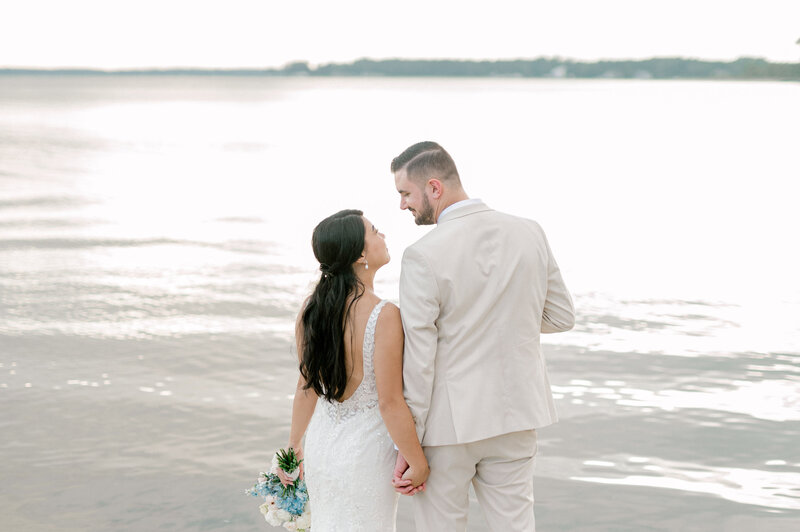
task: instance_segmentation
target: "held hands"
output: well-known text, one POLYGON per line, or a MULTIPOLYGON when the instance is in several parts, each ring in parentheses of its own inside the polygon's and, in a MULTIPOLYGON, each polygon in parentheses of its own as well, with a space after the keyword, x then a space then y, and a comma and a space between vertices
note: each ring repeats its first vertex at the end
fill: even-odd
POLYGON ((412 496, 426 489, 425 481, 427 480, 430 471, 426 463, 423 467, 411 467, 402 455, 398 453, 393 475, 392 481, 395 491, 401 494, 412 496))
MULTIPOLYGON (((301 460, 299 467, 299 476, 296 478, 301 481, 304 477, 303 452, 302 446, 298 445, 293 445, 289 444, 286 449, 294 449, 295 454, 297 458, 301 460)), ((277 475, 281 481, 281 483, 285 486, 293 484, 294 480, 291 479, 282 469, 278 468, 277 475)))
MULTIPOLYGON (((420 492, 425 491, 426 487, 425 481, 427 480, 430 471, 427 463, 422 467, 411 467, 402 455, 399 452, 397 458, 393 474, 392 483, 396 492, 405 495, 412 496, 420 492)), ((278 469, 277 474, 284 486, 291 485, 293 481, 282 469, 278 469)), ((298 458, 303 460, 303 450, 301 446, 296 446, 290 445, 286 448, 293 448, 298 458)), ((298 479, 304 479, 304 469, 302 461, 299 467, 300 470, 298 479)))

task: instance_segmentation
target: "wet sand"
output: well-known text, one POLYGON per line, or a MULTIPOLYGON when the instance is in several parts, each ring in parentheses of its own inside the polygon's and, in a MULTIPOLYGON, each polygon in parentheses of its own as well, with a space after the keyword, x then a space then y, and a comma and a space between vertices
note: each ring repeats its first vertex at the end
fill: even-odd
MULTIPOLYGON (((269 529, 257 511, 258 501, 243 493, 287 436, 295 374, 287 338, 269 335, 238 339, 236 352, 227 352, 231 339, 202 335, 180 339, 127 341, 49 338, 4 339, 2 362, 6 388, 0 390, 3 406, 0 422, 3 431, 0 511, 7 530, 252 530, 269 529), (113 374, 105 372, 103 360, 112 355, 117 362, 113 374)), ((800 472, 800 423, 757 420, 751 416, 697 409, 661 409, 621 405, 610 387, 658 390, 699 386, 719 372, 715 361, 630 353, 583 352, 581 348, 546 347, 562 421, 541 431, 535 484, 537 524, 540 530, 772 530, 796 530, 800 519, 800 485, 786 486, 800 472), (727 468, 772 472, 772 486, 760 486, 762 505, 736 502, 708 492, 708 486, 753 493, 754 486, 724 473, 727 468), (680 489, 625 485, 622 479, 640 476, 689 482, 680 489), (613 384, 598 387, 569 385, 578 372, 586 380, 613 384), (604 479, 623 482, 619 485, 603 484, 604 479), (764 465, 775 458, 784 465, 764 465)), ((398 531, 414 530, 409 499, 401 500, 398 531)), ((471 532, 488 530, 473 496, 469 522, 471 532)))

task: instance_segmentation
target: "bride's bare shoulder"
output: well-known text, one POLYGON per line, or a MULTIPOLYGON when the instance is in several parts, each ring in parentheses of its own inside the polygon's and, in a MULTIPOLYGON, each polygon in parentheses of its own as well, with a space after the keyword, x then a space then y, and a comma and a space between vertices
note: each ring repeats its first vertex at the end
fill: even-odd
POLYGON ((388 301, 383 307, 378 317, 377 326, 380 330, 402 335, 402 323, 400 311, 397 305, 388 301))
POLYGON ((385 314, 395 316, 398 320, 400 317, 400 311, 399 307, 395 304, 389 301, 384 304, 381 314, 385 314))

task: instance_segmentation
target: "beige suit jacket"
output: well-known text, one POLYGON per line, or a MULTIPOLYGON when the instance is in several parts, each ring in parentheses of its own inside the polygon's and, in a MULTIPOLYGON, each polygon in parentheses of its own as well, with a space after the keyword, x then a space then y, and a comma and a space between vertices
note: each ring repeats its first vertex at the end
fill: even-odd
POLYGON ((574 323, 574 307, 543 231, 536 222, 494 211, 481 203, 458 208, 441 216, 437 227, 406 250, 403 257, 400 284, 400 306, 405 336, 404 367, 404 394, 415 420, 417 432, 423 445, 434 446, 468 443, 508 433, 542 427, 558 421, 544 359, 540 347, 540 334, 570 330, 574 323))

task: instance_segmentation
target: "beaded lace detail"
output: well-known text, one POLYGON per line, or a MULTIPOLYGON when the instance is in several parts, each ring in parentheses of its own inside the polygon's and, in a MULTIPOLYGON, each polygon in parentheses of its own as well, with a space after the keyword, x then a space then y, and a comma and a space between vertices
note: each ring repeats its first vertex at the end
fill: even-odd
POLYGON ((375 329, 380 312, 387 301, 381 300, 374 308, 371 313, 366 326, 363 345, 363 379, 351 397, 341 402, 335 401, 330 402, 324 401, 324 408, 327 415, 333 420, 337 422, 348 419, 361 412, 373 409, 378 405, 378 399, 374 369, 375 329))

